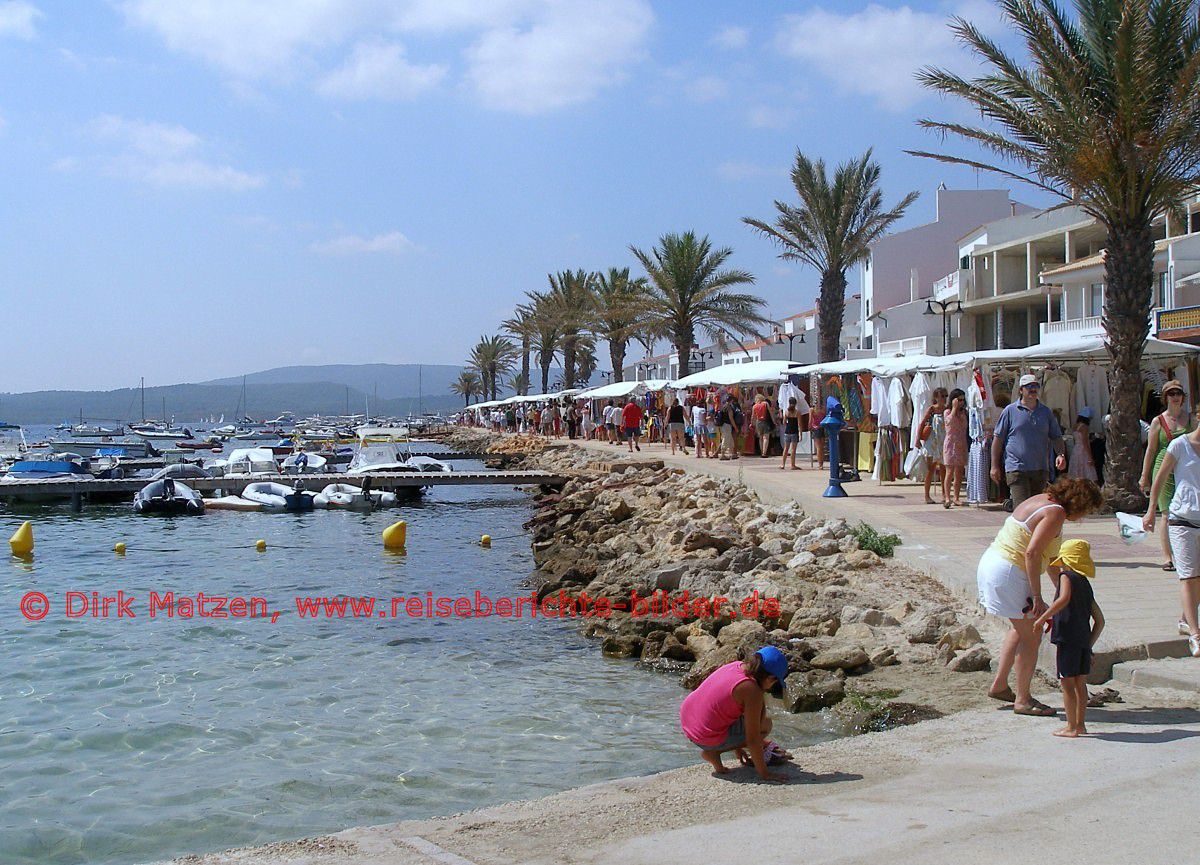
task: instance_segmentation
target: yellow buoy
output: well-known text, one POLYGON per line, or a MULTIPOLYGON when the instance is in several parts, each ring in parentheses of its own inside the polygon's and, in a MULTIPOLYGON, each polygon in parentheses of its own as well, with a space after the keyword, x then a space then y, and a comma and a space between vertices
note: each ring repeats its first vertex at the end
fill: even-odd
POLYGON ((263 539, 258 539, 255 544, 255 549, 259 552, 265 552, 267 548, 267 542, 263 539))
POLYGON ((385 549, 396 550, 404 550, 406 543, 407 522, 401 520, 385 528, 382 532, 382 539, 385 549))
POLYGON ((16 531, 11 537, 9 541, 12 555, 19 557, 27 557, 33 553, 34 545, 34 540, 31 521, 25 521, 16 531))
POLYGON ((491 542, 492 540, 490 535, 485 534, 481 536, 480 541, 481 546, 487 548, 491 546, 491 542))
POLYGON ((123 542, 117 542, 113 548, 115 553, 120 556, 124 556, 126 552, 126 544, 123 542))

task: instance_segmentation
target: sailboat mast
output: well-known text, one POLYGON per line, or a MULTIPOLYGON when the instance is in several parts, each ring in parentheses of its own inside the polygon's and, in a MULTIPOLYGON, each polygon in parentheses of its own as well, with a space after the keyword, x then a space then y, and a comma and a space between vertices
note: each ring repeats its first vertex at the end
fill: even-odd
POLYGON ((423 408, 423 367, 419 363, 418 368, 418 415, 424 415, 423 408))
POLYGON ((145 406, 144 377, 141 377, 140 382, 141 404, 141 418, 143 423, 146 421, 145 406))

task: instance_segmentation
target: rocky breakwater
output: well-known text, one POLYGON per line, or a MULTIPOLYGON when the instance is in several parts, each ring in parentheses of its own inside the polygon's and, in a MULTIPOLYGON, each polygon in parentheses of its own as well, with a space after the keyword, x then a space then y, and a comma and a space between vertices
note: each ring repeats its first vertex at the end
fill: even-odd
POLYGON ((854 530, 844 521, 809 518, 799 505, 767 506, 743 484, 663 467, 660 461, 602 457, 571 447, 544 451, 531 459, 531 464, 575 475, 560 493, 538 495, 536 513, 526 526, 531 530, 539 598, 594 613, 580 616, 581 631, 600 640, 603 653, 678 676, 683 686, 692 689, 716 668, 770 643, 788 656, 790 671, 784 705, 792 712, 812 711, 839 704, 850 694, 899 695, 940 712, 976 704, 982 684, 957 675, 987 670, 991 662, 971 612, 934 580, 860 549, 854 530), (597 614, 596 599, 608 599, 607 614, 597 614))

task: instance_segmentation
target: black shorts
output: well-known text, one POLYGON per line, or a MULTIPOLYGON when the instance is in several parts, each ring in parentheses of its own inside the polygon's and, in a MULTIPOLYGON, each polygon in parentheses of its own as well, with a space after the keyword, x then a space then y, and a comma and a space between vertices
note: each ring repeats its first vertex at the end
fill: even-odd
POLYGON ((1057 673, 1059 678, 1069 678, 1089 675, 1091 671, 1092 651, 1086 646, 1073 644, 1058 644, 1057 649, 1057 673))

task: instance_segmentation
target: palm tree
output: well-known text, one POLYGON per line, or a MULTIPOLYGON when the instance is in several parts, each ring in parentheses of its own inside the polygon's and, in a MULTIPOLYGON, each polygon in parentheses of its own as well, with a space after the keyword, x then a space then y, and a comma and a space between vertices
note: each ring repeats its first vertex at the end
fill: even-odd
POLYGON ((547 393, 549 389, 550 368, 561 346, 562 334, 558 312, 554 303, 546 293, 530 292, 531 304, 531 324, 533 328, 531 346, 537 357, 541 373, 541 393, 547 393))
POLYGON ((649 280, 645 319, 649 328, 672 338, 678 355, 681 376, 685 374, 698 329, 702 329, 713 341, 722 342, 727 338, 751 334, 772 324, 760 311, 765 302, 754 295, 729 291, 732 286, 754 283, 754 277, 746 271, 721 268, 732 253, 732 248, 713 249, 708 237, 699 238, 691 231, 681 234, 665 234, 649 253, 632 246, 630 250, 647 272, 649 280))
POLYGON ((524 382, 524 388, 516 391, 520 395, 527 395, 531 370, 530 359, 532 344, 536 331, 534 320, 534 311, 531 294, 527 293, 531 298, 531 302, 518 305, 514 311, 514 315, 502 323, 503 330, 520 340, 521 372, 524 382))
POLYGON ((512 373, 508 380, 507 385, 514 393, 524 395, 528 393, 529 381, 527 373, 523 372, 512 373))
POLYGON ((562 336, 561 342, 564 371, 564 384, 567 389, 574 387, 576 376, 576 354, 579 341, 591 320, 595 300, 592 291, 593 275, 581 269, 574 271, 566 271, 548 275, 550 286, 549 296, 556 312, 562 336))
POLYGON ((474 372, 470 370, 464 370, 460 374, 457 380, 451 383, 451 388, 452 392, 463 396, 465 401, 464 405, 469 406, 472 397, 478 395, 482 386, 479 376, 474 372))
POLYGON ((501 335, 483 336, 472 350, 469 361, 469 368, 478 373, 479 377, 483 384, 483 394, 494 399, 498 397, 498 382, 500 377, 511 372, 516 352, 515 346, 501 335))
POLYGON ((596 353, 596 345, 595 338, 590 334, 582 334, 577 342, 575 359, 576 369, 576 374, 573 386, 586 386, 590 381, 596 370, 598 361, 596 353))
POLYGON ((812 160, 797 150, 791 179, 800 200, 799 207, 775 200, 777 215, 774 224, 748 217, 742 220, 781 247, 780 258, 808 263, 821 274, 818 304, 819 361, 839 360, 848 269, 869 257, 871 245, 897 221, 919 195, 912 191, 893 209, 885 211, 879 186, 880 166, 872 160, 872 149, 860 157, 837 166, 831 183, 823 160, 812 160))
POLYGON ((614 382, 623 381, 623 367, 628 344, 639 324, 639 314, 643 307, 647 290, 647 283, 644 277, 631 281, 629 268, 610 268, 606 274, 598 273, 593 283, 593 311, 592 332, 597 338, 607 342, 614 382))
POLYGON ((1083 209, 1107 229, 1103 322, 1110 361, 1111 416, 1107 434, 1106 493, 1111 503, 1128 510, 1144 501, 1137 491, 1141 460, 1139 418, 1140 366, 1149 327, 1153 281, 1154 220, 1176 208, 1200 180, 1200 27, 1195 0, 1073 0, 1075 16, 1067 15, 1053 0, 1000 0, 1001 11, 1022 37, 1030 66, 1022 66, 966 20, 955 18, 950 28, 986 66, 981 77, 969 80, 943 70, 928 68, 918 74, 925 87, 964 99, 986 121, 979 126, 925 119, 919 124, 944 136, 952 136, 994 157, 973 158, 918 151, 916 155, 993 172, 1031 184, 1083 209))

